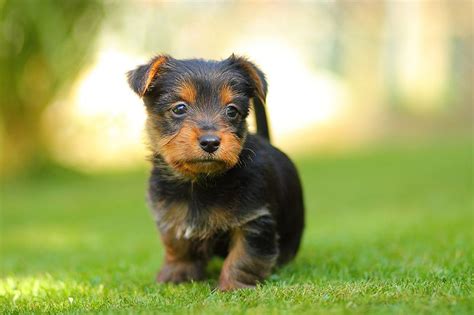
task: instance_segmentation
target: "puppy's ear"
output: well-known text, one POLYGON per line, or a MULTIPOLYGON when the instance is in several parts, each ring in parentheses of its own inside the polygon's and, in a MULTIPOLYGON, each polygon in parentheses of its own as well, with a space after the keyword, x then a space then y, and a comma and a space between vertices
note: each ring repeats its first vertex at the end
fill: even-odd
POLYGON ((238 57, 233 54, 228 58, 232 65, 233 64, 237 65, 238 69, 243 72, 248 79, 253 89, 253 100, 257 129, 257 133, 268 140, 270 140, 270 134, 265 107, 267 91, 267 84, 264 73, 254 64, 247 59, 242 57, 238 57))
POLYGON ((163 66, 168 60, 169 56, 161 55, 151 59, 149 63, 144 65, 139 66, 135 69, 127 72, 127 77, 129 85, 133 91, 141 97, 145 95, 149 88, 151 84, 158 75, 160 70, 163 66))
POLYGON ((227 59, 232 63, 237 65, 246 75, 249 79, 252 85, 254 92, 254 97, 258 98, 263 105, 266 101, 267 89, 267 84, 264 73, 253 63, 247 59, 243 57, 237 56, 233 54, 227 59))

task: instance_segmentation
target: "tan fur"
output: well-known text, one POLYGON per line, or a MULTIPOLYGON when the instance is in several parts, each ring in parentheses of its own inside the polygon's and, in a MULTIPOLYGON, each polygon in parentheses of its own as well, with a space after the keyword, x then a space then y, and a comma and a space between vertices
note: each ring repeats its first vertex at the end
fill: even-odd
POLYGON ((244 58, 237 58, 244 69, 249 75, 251 79, 255 84, 256 88, 256 95, 260 100, 262 104, 265 104, 265 99, 266 97, 263 83, 254 66, 248 61, 244 58))
POLYGON ((195 86, 190 82, 183 82, 178 88, 178 92, 180 96, 181 99, 185 101, 189 104, 194 104, 196 101, 197 96, 197 92, 195 86))
POLYGON ((245 229, 240 228, 235 230, 233 233, 230 252, 224 262, 219 280, 219 289, 226 291, 242 288, 249 288, 253 287, 258 283, 270 275, 271 271, 275 264, 276 259, 263 259, 260 257, 253 256, 248 253, 245 240, 245 229))
POLYGON ((219 231, 233 230, 232 243, 232 249, 224 264, 220 279, 220 289, 225 290, 254 286, 256 282, 266 278, 274 264, 274 261, 263 260, 257 257, 253 257, 248 254, 245 248, 244 228, 245 224, 261 216, 269 214, 268 209, 264 208, 255 210, 250 214, 242 218, 232 215, 224 209, 211 209, 204 225, 193 227, 188 224, 187 219, 189 209, 187 205, 182 203, 172 203, 158 202, 152 206, 165 249, 165 262, 157 277, 157 281, 178 283, 193 280, 199 280, 204 278, 206 264, 211 254, 212 236, 219 231), (248 273, 247 267, 256 268, 256 272, 248 273), (186 235, 187 231, 191 231, 190 235, 186 235))
POLYGON ((171 233, 161 233, 162 239, 165 249, 165 262, 157 277, 157 282, 168 282, 179 283, 194 280, 196 281, 204 279, 205 275, 205 269, 210 251, 209 246, 204 242, 199 248, 192 247, 192 243, 186 240, 177 238, 171 233), (196 257, 200 257, 200 259, 196 259, 196 257))
POLYGON ((234 92, 229 85, 224 85, 221 89, 219 93, 220 100, 222 105, 226 105, 232 102, 235 96, 234 92))
POLYGON ((269 215, 268 208, 263 208, 257 209, 243 216, 236 215, 228 209, 216 208, 206 209, 206 218, 193 225, 189 222, 189 205, 185 203, 168 203, 159 201, 151 205, 154 218, 161 233, 172 235, 177 239, 188 239, 193 238, 202 240, 208 238, 221 231, 228 231, 242 226, 249 222, 262 216, 269 215))
POLYGON ((181 238, 185 232, 188 227, 186 223, 186 219, 188 212, 188 205, 184 203, 168 203, 160 201, 152 205, 152 211, 156 222, 161 232, 166 234, 171 233, 177 238, 181 238))
POLYGON ((211 163, 193 162, 196 160, 208 158, 208 155, 199 147, 198 138, 202 135, 202 131, 196 126, 187 121, 176 134, 169 137, 158 137, 158 134, 152 130, 149 134, 153 141, 159 139, 153 147, 162 155, 168 164, 181 173, 189 177, 193 178, 200 174, 206 174, 210 175, 222 172, 232 167, 238 162, 240 153, 242 149, 242 142, 233 134, 227 131, 221 131, 216 134, 221 138, 220 149, 213 154, 215 162, 211 163))
POLYGON ((253 256, 247 250, 245 239, 245 233, 256 233, 246 227, 246 223, 250 222, 262 216, 266 216, 270 214, 269 210, 264 207, 253 211, 245 216, 240 217, 225 209, 209 209, 203 225, 193 226, 188 222, 189 206, 184 203, 168 203, 161 200, 151 205, 162 239, 165 249, 165 263, 157 277, 157 281, 178 283, 193 280, 199 280, 204 278, 206 264, 211 254, 212 243, 212 236, 221 231, 232 231, 231 250, 225 261, 220 275, 219 286, 220 290, 231 290, 240 288, 253 287, 268 276, 275 264, 276 256, 272 258, 253 256))
POLYGON ((157 74, 159 70, 160 66, 166 62, 167 58, 166 56, 160 56, 156 58, 151 66, 149 72, 148 70, 146 82, 142 91, 140 91, 140 96, 143 96, 146 92, 147 91, 149 86, 152 82, 157 74))

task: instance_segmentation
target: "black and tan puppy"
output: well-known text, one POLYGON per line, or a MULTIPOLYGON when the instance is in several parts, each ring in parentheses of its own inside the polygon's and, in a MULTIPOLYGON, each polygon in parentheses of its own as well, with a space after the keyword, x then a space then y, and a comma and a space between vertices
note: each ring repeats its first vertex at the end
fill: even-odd
POLYGON ((304 210, 301 185, 296 169, 287 156, 269 143, 269 136, 264 106, 267 87, 263 73, 252 63, 244 58, 233 56, 221 61, 208 61, 199 59, 178 60, 168 56, 160 56, 128 73, 130 87, 143 99, 148 115, 146 127, 152 152, 153 167, 149 183, 149 202, 166 250, 164 265, 157 277, 157 281, 174 283, 204 279, 207 261, 214 255, 225 256, 218 287, 223 290, 251 287, 268 276, 273 267, 291 260, 298 251, 304 224, 304 210), (257 135, 249 134, 246 119, 253 104, 256 116, 257 135))

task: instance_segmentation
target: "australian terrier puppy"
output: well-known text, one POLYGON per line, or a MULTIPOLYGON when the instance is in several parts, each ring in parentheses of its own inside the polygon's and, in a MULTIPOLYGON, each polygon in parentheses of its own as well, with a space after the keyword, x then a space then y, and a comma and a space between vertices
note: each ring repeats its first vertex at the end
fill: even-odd
POLYGON ((267 92, 267 84, 263 73, 247 59, 233 55, 223 61, 211 61, 199 59, 181 60, 162 55, 128 73, 128 81, 131 88, 143 99, 147 112, 146 128, 152 153, 152 168, 147 197, 165 248, 165 261, 157 277, 157 281, 176 283, 204 279, 206 264, 213 255, 225 257, 219 280, 219 289, 224 290, 253 287, 267 277, 275 266, 288 262, 295 256, 299 247, 304 225, 304 209, 301 184, 295 167, 288 157, 270 144, 267 122, 264 106, 267 92), (252 106, 256 116, 257 134, 249 134, 246 119, 252 106))

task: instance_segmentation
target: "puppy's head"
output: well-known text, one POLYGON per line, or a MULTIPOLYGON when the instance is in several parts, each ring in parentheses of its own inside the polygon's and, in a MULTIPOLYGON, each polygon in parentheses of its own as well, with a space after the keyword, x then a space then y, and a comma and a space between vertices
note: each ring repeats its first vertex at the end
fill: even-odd
POLYGON ((208 176, 224 172, 237 164, 247 132, 246 118, 253 98, 257 97, 264 101, 266 94, 266 84, 263 73, 252 63, 244 58, 233 56, 221 61, 207 61, 198 59, 186 60, 178 60, 168 56, 159 56, 152 59, 148 64, 142 65, 128 73, 128 81, 130 86, 143 100, 147 110, 148 116, 146 129, 149 137, 149 144, 154 153, 162 156, 166 163, 179 173, 188 177, 208 176))

